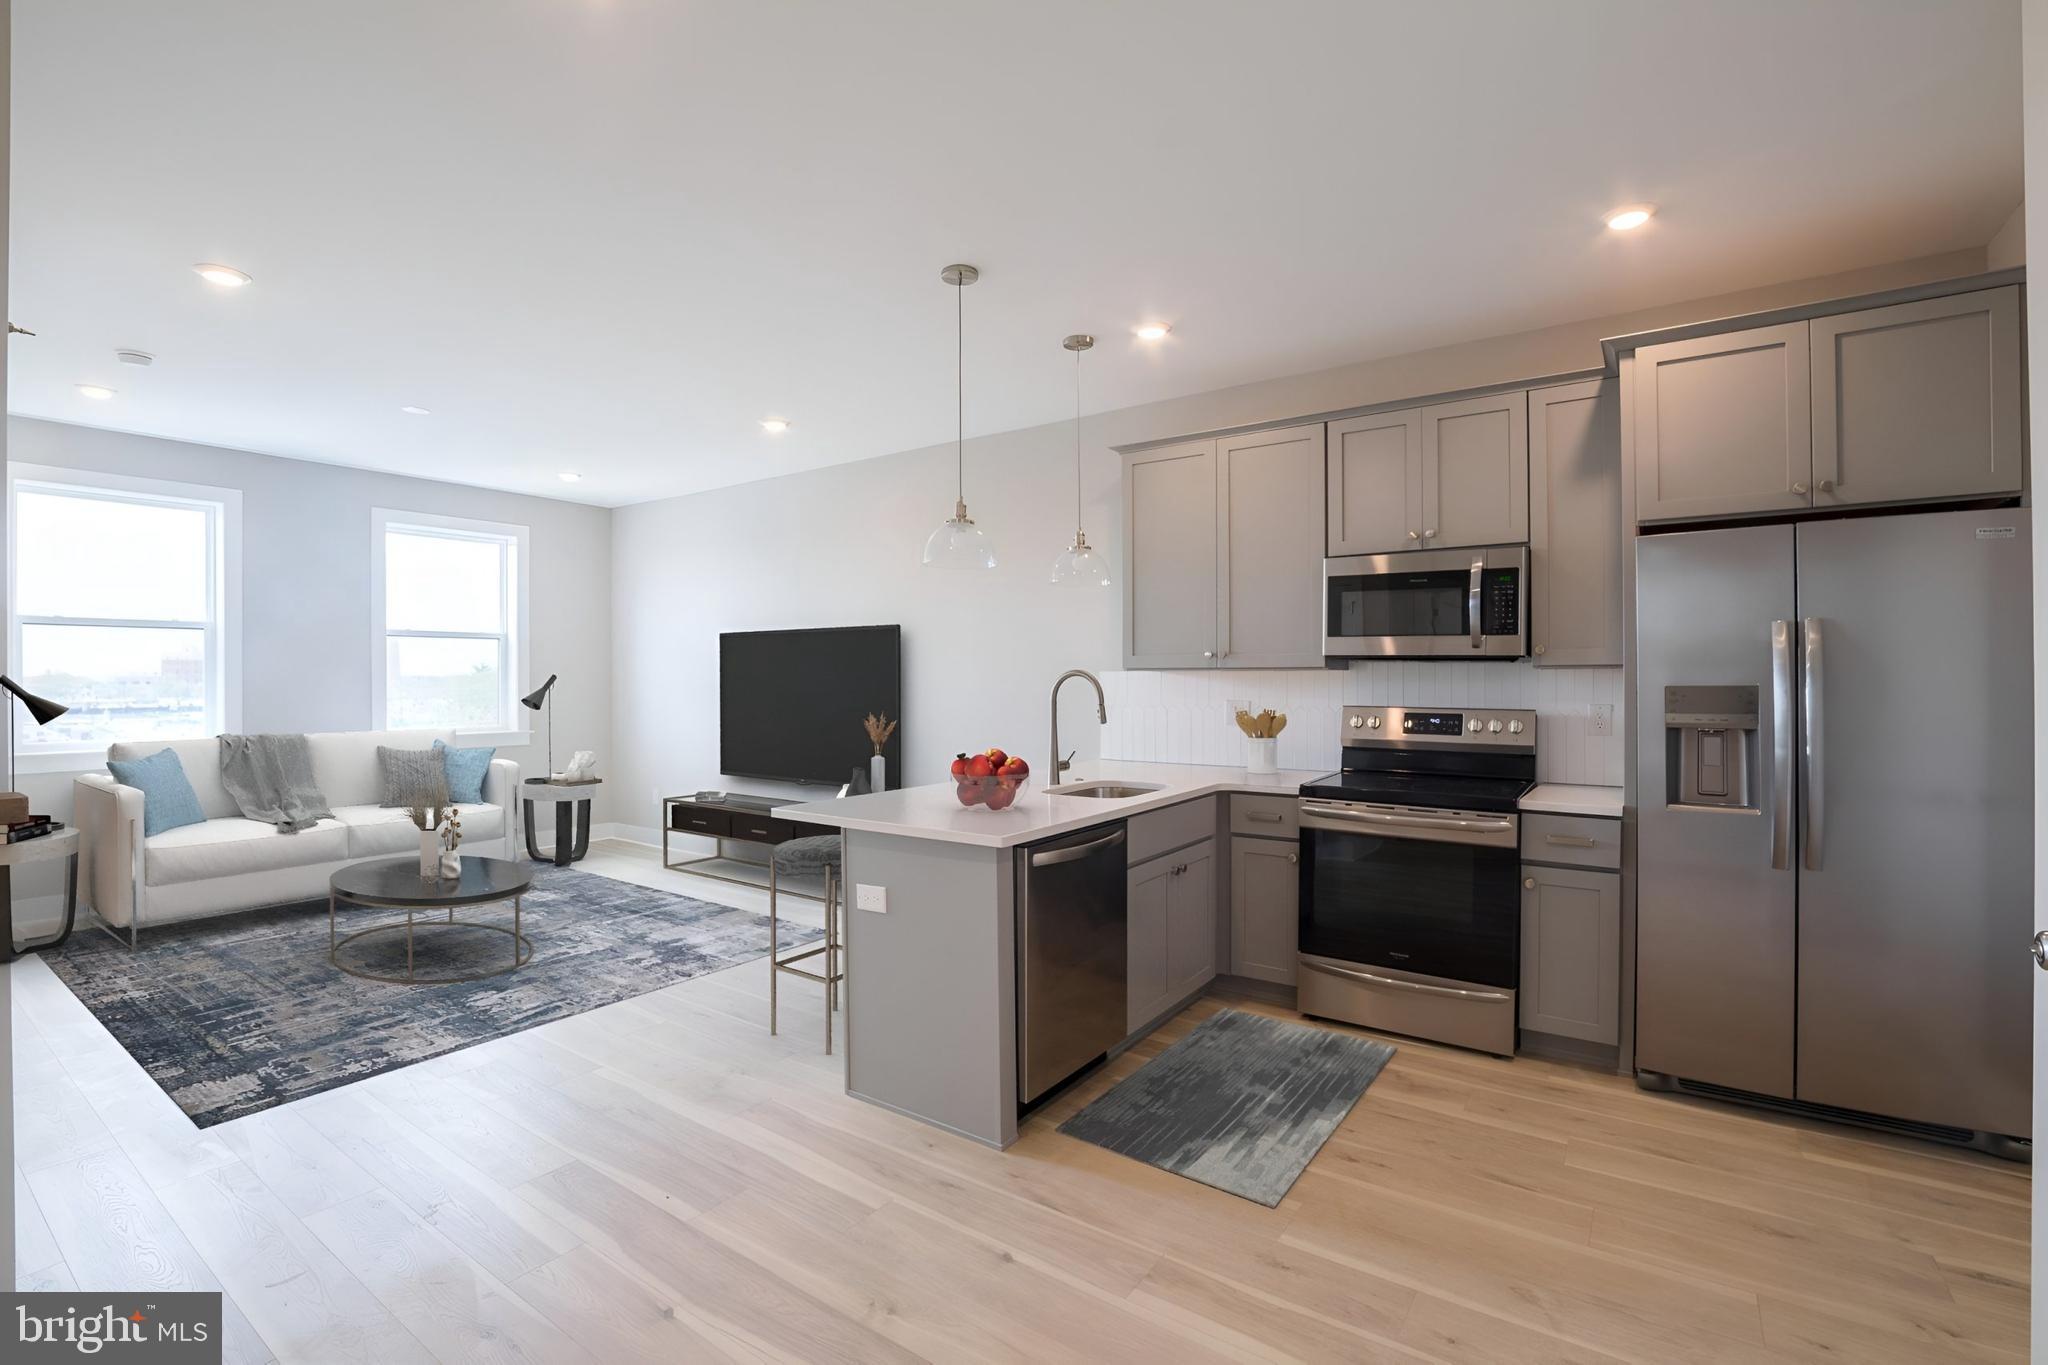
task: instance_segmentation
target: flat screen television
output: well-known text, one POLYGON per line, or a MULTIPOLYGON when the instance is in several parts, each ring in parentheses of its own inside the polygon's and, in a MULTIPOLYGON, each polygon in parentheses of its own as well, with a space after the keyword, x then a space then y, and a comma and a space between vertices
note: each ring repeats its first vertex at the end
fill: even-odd
MULTIPOLYGON (((721 633, 720 639, 720 765, 725 775, 814 784, 842 784, 857 767, 865 771, 873 751, 863 724, 870 712, 901 718, 900 625, 877 626, 721 633)), ((901 786, 901 728, 884 748, 892 781, 901 786)))

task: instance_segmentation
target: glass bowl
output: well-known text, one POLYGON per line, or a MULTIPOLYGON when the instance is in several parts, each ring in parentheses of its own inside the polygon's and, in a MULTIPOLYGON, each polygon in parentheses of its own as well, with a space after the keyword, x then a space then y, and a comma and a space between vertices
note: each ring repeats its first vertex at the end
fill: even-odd
POLYGON ((979 807, 993 811, 1008 809, 1015 803, 1031 780, 1031 773, 1018 776, 959 777, 950 779, 955 783, 956 796, 962 805, 971 808, 979 807))

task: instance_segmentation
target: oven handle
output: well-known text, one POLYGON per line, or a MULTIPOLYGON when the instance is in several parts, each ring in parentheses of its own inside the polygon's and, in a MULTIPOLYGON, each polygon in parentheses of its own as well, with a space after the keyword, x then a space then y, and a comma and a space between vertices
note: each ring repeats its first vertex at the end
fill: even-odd
POLYGON ((1512 998, 1509 994, 1502 992, 1452 988, 1402 980, 1350 968, 1340 967, 1326 960, 1302 954, 1298 960, 1302 967, 1379 986, 1426 994, 1464 999, 1505 1002, 1512 998))
MULTIPOLYGON (((1388 831, 1439 831, 1458 834, 1505 836, 1512 841, 1516 828, 1513 816, 1487 820, 1455 817, 1426 817, 1310 805, 1304 802, 1299 816, 1303 827, 1345 832, 1347 825, 1364 825, 1388 831)), ((1426 837, 1425 833, 1413 837, 1426 837)))
POLYGON ((1484 643, 1482 629, 1481 604, 1482 574, 1485 562, 1483 557, 1476 557, 1471 561, 1468 595, 1468 613, 1471 631, 1471 649, 1481 649, 1484 643))

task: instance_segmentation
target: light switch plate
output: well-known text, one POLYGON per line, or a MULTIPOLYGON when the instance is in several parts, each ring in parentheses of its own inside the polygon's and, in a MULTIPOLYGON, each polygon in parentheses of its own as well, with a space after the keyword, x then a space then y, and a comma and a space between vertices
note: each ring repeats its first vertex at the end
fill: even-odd
POLYGON ((1594 704, 1589 707, 1591 721, 1590 732, 1595 737, 1612 736, 1614 723, 1614 708, 1612 704, 1594 704))
POLYGON ((856 884, 856 908, 879 913, 887 913, 886 888, 882 886, 863 884, 856 884))

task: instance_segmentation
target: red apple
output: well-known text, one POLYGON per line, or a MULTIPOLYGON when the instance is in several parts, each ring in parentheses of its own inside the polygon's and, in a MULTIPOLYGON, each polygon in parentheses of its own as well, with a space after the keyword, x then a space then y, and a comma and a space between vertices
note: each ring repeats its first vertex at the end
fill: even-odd
POLYGON ((986 754, 977 754, 970 758, 967 763, 966 773, 968 777, 977 778, 988 777, 994 773, 996 766, 986 754))
POLYGON ((973 806, 983 803, 983 783, 975 779, 967 779, 959 782, 956 787, 956 798, 965 806, 973 806))
POLYGON ((1008 808, 1014 801, 1018 793, 1018 786, 1008 782, 998 781, 985 793, 985 803, 990 810, 998 811, 1008 808))
POLYGON ((1007 761, 998 768, 998 775, 1005 778, 1022 778, 1028 775, 1030 771, 1025 761, 1020 756, 1008 756, 1007 761))
POLYGON ((992 771, 1000 771, 1008 759, 1008 755, 999 747, 993 747, 985 751, 985 755, 989 759, 992 771))
POLYGON ((965 776, 968 763, 968 756, 964 753, 959 753, 950 766, 951 774, 957 779, 965 776))

